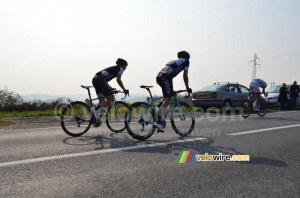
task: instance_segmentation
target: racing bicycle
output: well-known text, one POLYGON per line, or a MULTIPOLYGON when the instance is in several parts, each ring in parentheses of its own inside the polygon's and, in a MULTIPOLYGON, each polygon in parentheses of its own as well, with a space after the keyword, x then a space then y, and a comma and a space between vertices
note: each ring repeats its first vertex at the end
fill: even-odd
MULTIPOLYGON (((101 124, 101 117, 106 113, 106 124, 108 128, 112 131, 117 133, 121 132, 125 130, 125 119, 126 113, 129 109, 129 106, 125 102, 116 100, 108 107, 106 112, 103 110, 98 111, 100 115, 96 117, 92 111, 93 103, 94 100, 98 100, 98 98, 92 99, 91 97, 90 88, 94 86, 85 86, 81 85, 81 87, 87 90, 89 98, 85 102, 79 101, 74 101, 67 105, 62 109, 61 116, 61 124, 62 128, 69 136, 77 137, 85 134, 90 128, 92 124, 95 127, 99 127, 101 124)), ((116 94, 125 92, 113 89, 113 93, 116 94)), ((120 99, 125 99, 127 95, 125 93, 125 97, 120 99)))
MULTIPOLYGON (((156 101, 162 99, 162 97, 153 98, 150 89, 150 88, 154 86, 145 86, 143 85, 139 87, 146 89, 150 95, 148 102, 139 102, 135 103, 130 106, 130 111, 127 113, 125 125, 129 135, 135 139, 143 141, 151 137, 154 133, 156 129, 159 130, 155 125, 157 120, 157 116, 159 108, 159 105, 155 105, 156 101)), ((170 118, 172 127, 177 134, 183 137, 187 136, 193 131, 195 124, 195 116, 193 111, 191 107, 187 103, 177 101, 177 93, 187 92, 187 90, 178 90, 180 91, 175 91, 173 96, 171 97, 171 101, 166 110, 162 118, 162 127, 165 128, 166 124, 165 120, 171 111, 170 118)))
MULTIPOLYGON (((249 91, 249 95, 246 100, 242 102, 241 107, 240 114, 245 118, 246 118, 252 113, 254 108, 253 109, 253 104, 255 101, 256 100, 255 97, 254 98, 250 92, 249 91)), ((258 105, 258 109, 260 110, 255 112, 261 117, 263 117, 267 112, 268 107, 267 106, 265 98, 264 99, 261 95, 260 97, 260 101, 258 105)))

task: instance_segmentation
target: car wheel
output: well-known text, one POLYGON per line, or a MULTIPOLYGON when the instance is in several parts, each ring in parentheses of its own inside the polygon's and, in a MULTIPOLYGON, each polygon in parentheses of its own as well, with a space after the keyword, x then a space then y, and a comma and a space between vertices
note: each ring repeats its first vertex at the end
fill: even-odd
POLYGON ((223 111, 228 112, 232 107, 232 102, 231 101, 227 99, 227 100, 224 101, 222 110, 225 110, 223 111))

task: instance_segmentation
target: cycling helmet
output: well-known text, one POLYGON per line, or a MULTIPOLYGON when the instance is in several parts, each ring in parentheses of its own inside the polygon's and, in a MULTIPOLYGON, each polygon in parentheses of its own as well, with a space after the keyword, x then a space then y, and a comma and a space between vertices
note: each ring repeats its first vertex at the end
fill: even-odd
POLYGON ((118 58, 116 62, 117 65, 122 66, 127 66, 128 65, 127 61, 121 58, 118 58))
POLYGON ((184 59, 189 60, 190 56, 190 54, 186 51, 182 51, 178 52, 178 56, 177 54, 178 58, 186 58, 184 59))

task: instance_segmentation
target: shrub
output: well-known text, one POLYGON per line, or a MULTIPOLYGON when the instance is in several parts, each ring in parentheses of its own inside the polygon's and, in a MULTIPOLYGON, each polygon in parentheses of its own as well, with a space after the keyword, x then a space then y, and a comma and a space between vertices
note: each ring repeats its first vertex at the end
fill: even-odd
POLYGON ((68 103, 72 101, 71 99, 62 97, 58 98, 54 100, 46 100, 48 101, 36 100, 30 101, 26 100, 21 96, 17 93, 10 91, 9 91, 6 86, 4 89, 0 89, 0 110, 3 111, 16 111, 20 112, 25 111, 37 111, 41 110, 42 111, 52 109, 56 107, 58 105, 62 103, 68 103))

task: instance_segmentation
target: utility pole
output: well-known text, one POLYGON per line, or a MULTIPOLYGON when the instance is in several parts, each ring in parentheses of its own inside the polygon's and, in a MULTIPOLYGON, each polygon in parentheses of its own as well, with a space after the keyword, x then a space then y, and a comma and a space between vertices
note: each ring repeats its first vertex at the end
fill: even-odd
POLYGON ((252 80, 255 79, 256 79, 256 65, 261 65, 257 63, 257 60, 261 61, 260 60, 257 56, 256 53, 254 56, 254 60, 250 60, 250 65, 253 61, 253 69, 252 76, 252 80))

